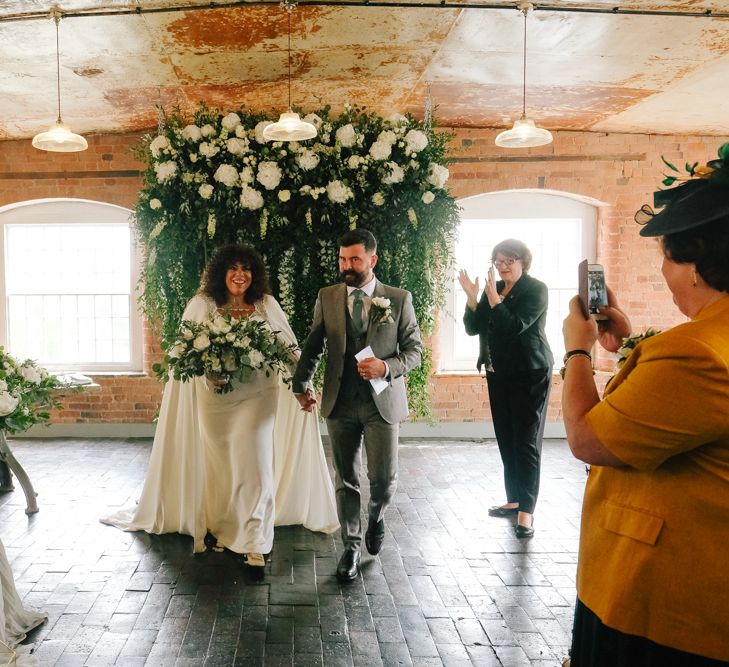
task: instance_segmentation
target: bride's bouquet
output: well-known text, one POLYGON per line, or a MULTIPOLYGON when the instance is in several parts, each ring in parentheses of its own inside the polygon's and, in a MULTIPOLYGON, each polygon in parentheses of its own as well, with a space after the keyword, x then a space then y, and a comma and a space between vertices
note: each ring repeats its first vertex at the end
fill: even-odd
POLYGON ((622 346, 617 350, 616 369, 620 369, 625 363, 635 348, 640 342, 661 332, 662 331, 651 328, 647 328, 643 333, 632 335, 623 339, 622 346))
POLYGON ((296 346, 283 343, 265 322, 247 318, 238 319, 228 315, 214 314, 204 322, 183 321, 177 339, 167 347, 163 364, 155 364, 153 368, 160 379, 166 379, 170 373, 175 380, 186 381, 193 377, 207 375, 223 381, 216 389, 216 393, 225 393, 233 390, 231 379, 245 384, 258 372, 278 372, 288 381, 287 367, 295 360, 296 346))

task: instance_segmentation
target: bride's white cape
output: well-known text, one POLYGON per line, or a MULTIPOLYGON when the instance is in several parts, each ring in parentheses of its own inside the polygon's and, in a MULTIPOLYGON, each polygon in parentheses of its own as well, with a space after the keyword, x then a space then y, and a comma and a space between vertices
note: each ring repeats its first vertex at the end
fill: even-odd
POLYGON ((0 540, 0 665, 14 665, 30 667, 38 664, 34 656, 21 653, 29 650, 31 646, 17 647, 17 644, 25 639, 28 632, 46 620, 47 614, 34 612, 24 608, 15 586, 11 569, 2 543, 0 540), (19 654, 16 656, 16 647, 19 654))
MULTIPOLYGON (((202 384, 196 381, 182 382, 169 379, 165 387, 148 470, 142 494, 137 505, 100 519, 104 523, 129 531, 141 530, 155 534, 175 532, 193 536, 195 552, 205 551, 204 540, 207 530, 205 514, 205 462, 200 437, 196 396, 202 384)), ((338 528, 333 488, 322 446, 317 413, 303 412, 289 388, 281 383, 278 393, 273 439, 275 484, 275 525, 302 525, 313 531, 332 533, 338 528)), ((255 305, 259 313, 286 343, 295 343, 296 339, 281 308, 273 297, 267 295, 255 305)), ((182 319, 203 321, 216 306, 208 299, 199 295, 191 299, 182 319)))

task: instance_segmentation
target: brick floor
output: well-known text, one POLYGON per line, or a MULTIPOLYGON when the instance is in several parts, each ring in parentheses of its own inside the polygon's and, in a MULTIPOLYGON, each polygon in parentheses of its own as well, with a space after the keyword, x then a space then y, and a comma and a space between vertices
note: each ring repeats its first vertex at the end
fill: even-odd
POLYGON ((367 666, 557 666, 566 654, 571 632, 580 505, 585 477, 584 466, 572 458, 564 440, 544 442, 542 485, 533 540, 516 540, 511 520, 487 517, 486 507, 504 500, 499 455, 494 443, 409 441, 401 444, 399 489, 393 506, 386 512, 387 537, 379 558, 363 554, 363 576, 351 585, 341 586, 332 574, 342 545, 338 537, 311 533, 300 527, 278 528, 264 583, 248 580, 238 560, 228 553, 192 554, 191 538, 127 533, 99 524, 98 517, 138 496, 152 443, 147 440, 104 440, 50 439, 12 441, 13 451, 29 473, 37 491, 40 513, 26 518, 21 488, 0 495, 0 532, 26 605, 49 612, 49 620, 30 636, 41 665, 200 666, 367 666))

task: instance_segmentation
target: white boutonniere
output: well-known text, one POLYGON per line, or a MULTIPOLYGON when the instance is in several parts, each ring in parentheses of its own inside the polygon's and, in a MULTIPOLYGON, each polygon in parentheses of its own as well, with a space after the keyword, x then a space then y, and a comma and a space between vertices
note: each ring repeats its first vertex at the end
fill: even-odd
POLYGON ((374 297, 372 300, 372 323, 379 326, 388 323, 393 323, 391 302, 388 298, 380 297, 374 297))

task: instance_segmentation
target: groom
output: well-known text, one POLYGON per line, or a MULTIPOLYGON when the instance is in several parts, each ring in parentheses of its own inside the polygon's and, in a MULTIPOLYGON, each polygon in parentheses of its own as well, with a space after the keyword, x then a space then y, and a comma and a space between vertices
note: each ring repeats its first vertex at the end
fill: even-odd
POLYGON ((422 354, 421 338, 409 292, 380 283, 372 272, 378 260, 376 238, 367 230, 358 228, 343 235, 339 241, 339 270, 343 284, 326 287, 319 292, 310 333, 303 345, 300 359, 293 380, 293 390, 303 410, 311 411, 317 403, 310 381, 326 345, 327 355, 321 411, 327 422, 336 473, 336 497, 344 551, 337 567, 339 581, 349 582, 358 577, 362 534, 360 516, 360 476, 362 440, 367 454, 367 471, 370 484, 369 519, 364 541, 370 554, 379 554, 385 534, 384 511, 394 494, 397 480, 399 423, 409 415, 403 374, 420 365, 422 354), (370 380, 380 380, 381 392, 377 394, 370 380))

